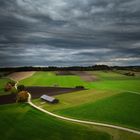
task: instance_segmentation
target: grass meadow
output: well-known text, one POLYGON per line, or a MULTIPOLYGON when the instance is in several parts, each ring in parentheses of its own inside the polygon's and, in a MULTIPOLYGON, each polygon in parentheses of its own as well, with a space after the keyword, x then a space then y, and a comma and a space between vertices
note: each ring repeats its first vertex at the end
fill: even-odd
POLYGON ((121 93, 107 98, 101 99, 95 102, 86 103, 81 105, 79 105, 72 107, 56 111, 57 114, 62 114, 60 115, 72 117, 84 120, 96 121, 101 122, 105 122, 107 123, 119 125, 136 129, 140 130, 140 107, 140 95, 128 93, 126 91, 125 93, 121 93))
MULTIPOLYGON (((136 72, 136 76, 132 77, 123 75, 122 71, 117 72, 109 71, 111 72, 103 71, 90 71, 89 73, 94 76, 96 76, 96 80, 92 82, 87 82, 83 80, 80 76, 76 75, 57 75, 53 72, 36 72, 34 75, 19 82, 19 84, 23 84, 26 86, 52 86, 56 85, 62 87, 73 87, 77 86, 82 85, 86 88, 86 90, 64 94, 59 95, 55 96, 61 102, 53 105, 48 103, 42 104, 42 101, 39 99, 32 100, 35 104, 49 111, 60 115, 78 119, 85 120, 100 122, 117 125, 134 129, 140 130, 140 94, 140 85, 139 87, 140 79, 140 74, 136 72), (136 94, 132 92, 138 92, 136 94)), ((92 140, 90 139, 99 140, 139 140, 139 135, 119 130, 109 128, 86 125, 64 121, 54 118, 34 109, 26 104, 13 104, 9 105, 0 105, 0 136, 3 140, 7 140, 11 139, 18 140, 30 139, 37 140, 47 139, 54 140, 92 140)), ((4 85, 10 80, 5 78, 0 78, 0 95, 4 95, 3 89, 4 85)))
POLYGON ((104 132, 98 131, 89 126, 85 125, 82 125, 74 123, 64 121, 56 119, 32 108, 29 105, 25 104, 14 104, 12 105, 4 105, 0 106, 0 133, 0 137, 4 140, 13 140, 11 139, 18 140, 23 140, 27 139, 34 140, 43 140, 41 139, 48 140, 88 140, 92 139, 97 140, 111 140, 110 135, 104 132))

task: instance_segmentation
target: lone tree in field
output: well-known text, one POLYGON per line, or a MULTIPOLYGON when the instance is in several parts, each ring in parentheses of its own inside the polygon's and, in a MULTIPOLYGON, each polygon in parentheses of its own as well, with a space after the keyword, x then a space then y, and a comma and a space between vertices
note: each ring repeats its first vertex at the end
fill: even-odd
POLYGON ((4 90, 7 91, 11 91, 14 86, 15 86, 15 82, 9 82, 5 85, 4 90))
POLYGON ((28 99, 28 93, 25 89, 25 86, 24 85, 20 85, 17 87, 18 95, 17 93, 17 98, 16 102, 26 102, 28 99))
POLYGON ((16 102, 27 102, 28 98, 28 96, 29 96, 27 91, 20 91, 17 96, 17 98, 16 102))

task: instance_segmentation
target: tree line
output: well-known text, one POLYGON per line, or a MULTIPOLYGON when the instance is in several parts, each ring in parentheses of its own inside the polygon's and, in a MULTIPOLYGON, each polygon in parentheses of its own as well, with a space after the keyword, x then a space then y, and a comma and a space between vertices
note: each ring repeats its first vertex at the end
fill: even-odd
POLYGON ((0 68, 0 71, 6 73, 4 74, 8 74, 5 72, 9 72, 7 73, 12 72, 10 73, 17 71, 15 72, 26 71, 87 71, 102 70, 127 70, 136 71, 140 71, 140 66, 116 66, 100 65, 95 65, 91 66, 79 66, 63 67, 50 66, 46 67, 35 67, 31 66, 25 67, 10 67, 0 68))

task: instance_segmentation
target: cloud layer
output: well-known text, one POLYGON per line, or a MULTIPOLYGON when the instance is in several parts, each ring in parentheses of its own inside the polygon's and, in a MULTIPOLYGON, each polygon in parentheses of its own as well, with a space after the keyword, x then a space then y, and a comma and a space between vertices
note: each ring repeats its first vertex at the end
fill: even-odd
POLYGON ((50 65, 61 66, 84 65, 104 64, 115 65, 140 65, 140 0, 69 0, 0 0, 0 66, 31 66, 29 65, 38 66, 46 66, 50 65))

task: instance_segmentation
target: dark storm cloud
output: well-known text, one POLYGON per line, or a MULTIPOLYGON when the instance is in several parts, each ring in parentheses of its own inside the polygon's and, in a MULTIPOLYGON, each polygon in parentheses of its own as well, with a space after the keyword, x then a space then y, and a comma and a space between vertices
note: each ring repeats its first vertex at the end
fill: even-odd
POLYGON ((138 0, 70 0, 0 0, 0 1, 0 66, 12 66, 35 65, 64 65, 68 66, 73 65, 87 65, 98 64, 121 65, 139 65, 140 57, 140 1, 138 0))

